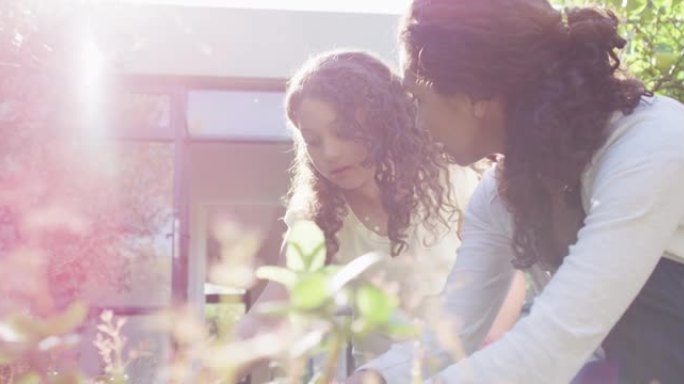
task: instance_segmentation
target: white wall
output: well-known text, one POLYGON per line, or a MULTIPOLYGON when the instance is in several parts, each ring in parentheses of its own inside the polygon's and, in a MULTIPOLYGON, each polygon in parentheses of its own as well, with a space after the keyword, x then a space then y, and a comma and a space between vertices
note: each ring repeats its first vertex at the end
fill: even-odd
POLYGON ((116 46, 124 71, 139 74, 161 74, 283 79, 288 77, 306 58, 315 53, 331 49, 355 47, 375 52, 393 65, 397 62, 396 35, 399 18, 395 15, 361 14, 220 8, 168 6, 160 5, 110 5, 95 8, 93 25, 103 46, 116 46))

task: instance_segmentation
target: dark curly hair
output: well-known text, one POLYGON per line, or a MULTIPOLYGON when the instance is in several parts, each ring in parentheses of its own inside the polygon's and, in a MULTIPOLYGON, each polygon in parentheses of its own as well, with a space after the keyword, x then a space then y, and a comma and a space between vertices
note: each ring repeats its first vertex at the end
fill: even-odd
MULTIPOLYGON (((375 166, 375 179, 380 190, 382 205, 388 216, 388 235, 391 245, 390 253, 394 257, 406 249, 407 228, 418 220, 433 232, 441 225, 447 225, 456 211, 452 201, 446 157, 438 144, 431 140, 427 132, 417 127, 415 123, 416 108, 410 97, 404 90, 400 79, 381 61, 368 53, 352 51, 339 51, 322 54, 309 60, 289 82, 286 97, 287 117, 293 128, 297 127, 299 106, 304 98, 312 98, 331 103, 349 131, 344 133, 349 140, 357 140, 366 144, 369 151, 368 166, 375 166), (363 122, 357 119, 359 109, 364 111, 363 122)), ((318 224, 325 234, 327 249, 327 260, 329 263, 340 248, 336 235, 342 226, 343 218, 348 212, 340 189, 316 171, 307 155, 306 146, 298 129, 293 129, 295 157, 291 171, 291 187, 288 205, 290 209, 298 210, 318 224)))
POLYGON ((497 172, 499 191, 514 218, 513 248, 516 256, 514 266, 524 269, 537 262, 550 269, 558 268, 576 238, 585 216, 581 202, 580 178, 595 153, 606 142, 608 121, 614 112, 631 113, 647 92, 641 82, 630 78, 622 71, 616 50, 625 47, 626 41, 617 34, 618 18, 610 11, 593 8, 570 8, 560 12, 544 0, 414 0, 401 32, 407 71, 442 94, 466 93, 479 100, 501 97, 505 100, 505 157, 497 172))

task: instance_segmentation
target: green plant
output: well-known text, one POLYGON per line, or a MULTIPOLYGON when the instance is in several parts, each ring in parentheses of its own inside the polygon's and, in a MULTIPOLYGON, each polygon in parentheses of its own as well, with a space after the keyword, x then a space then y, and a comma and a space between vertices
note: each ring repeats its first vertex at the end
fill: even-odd
POLYGON ((593 5, 610 8, 616 12, 623 22, 620 31, 622 35, 628 39, 628 45, 623 53, 622 59, 626 68, 637 77, 642 80, 651 91, 670 96, 684 102, 684 2, 680 0, 562 0, 556 2, 561 6, 593 5))
POLYGON ((42 383, 61 384, 81 382, 84 378, 76 366, 69 364, 64 364, 64 359, 68 359, 70 349, 78 343, 79 339, 75 331, 83 322, 87 313, 87 308, 82 302, 75 302, 64 311, 41 317, 25 313, 15 312, 0 320, 0 367, 4 367, 7 383, 42 383))
POLYGON ((95 383, 101 383, 124 384, 128 382, 127 368, 133 361, 151 355, 143 346, 125 351, 124 350, 128 339, 123 335, 122 330, 127 321, 126 317, 115 317, 112 311, 107 310, 101 313, 100 318, 101 322, 97 327, 98 332, 93 342, 104 364, 104 374, 95 379, 95 383))
MULTIPOLYGON (((281 284, 287 288, 289 295, 289 302, 270 308, 267 312, 276 316, 287 317, 297 333, 309 333, 313 342, 297 353, 289 355, 300 363, 318 353, 323 352, 327 357, 322 371, 315 376, 314 381, 327 383, 332 380, 340 352, 350 338, 365 337, 368 333, 378 331, 398 336, 411 334, 413 329, 392 324, 391 319, 397 307, 396 299, 377 287, 358 278, 381 260, 381 256, 372 253, 360 256, 346 265, 325 265, 325 243, 323 233, 312 221, 301 221, 291 228, 286 246, 286 267, 263 267, 256 271, 258 277, 271 280, 281 284)), ((301 370, 290 370, 290 379, 295 380, 300 379, 301 370)))

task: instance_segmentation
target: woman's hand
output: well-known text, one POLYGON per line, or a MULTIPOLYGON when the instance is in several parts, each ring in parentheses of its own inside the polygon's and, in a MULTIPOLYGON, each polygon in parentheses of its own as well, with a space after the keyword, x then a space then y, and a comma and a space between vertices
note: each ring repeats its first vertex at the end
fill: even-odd
POLYGON ((378 372, 371 370, 362 370, 356 372, 351 376, 345 380, 345 384, 386 384, 386 382, 383 378, 378 372))

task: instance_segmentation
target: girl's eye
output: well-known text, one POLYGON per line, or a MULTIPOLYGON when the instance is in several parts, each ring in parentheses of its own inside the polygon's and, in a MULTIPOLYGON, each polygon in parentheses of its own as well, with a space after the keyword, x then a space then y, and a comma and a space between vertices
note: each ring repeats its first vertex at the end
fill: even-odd
POLYGON ((362 140, 363 135, 359 128, 350 124, 340 124, 335 127, 334 133, 337 138, 341 140, 350 141, 357 141, 362 140))
POLYGON ((336 138, 343 140, 348 140, 350 139, 352 135, 347 131, 343 129, 336 129, 334 133, 336 138))

